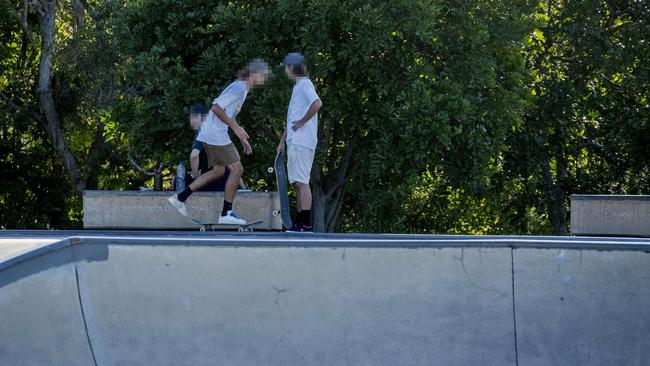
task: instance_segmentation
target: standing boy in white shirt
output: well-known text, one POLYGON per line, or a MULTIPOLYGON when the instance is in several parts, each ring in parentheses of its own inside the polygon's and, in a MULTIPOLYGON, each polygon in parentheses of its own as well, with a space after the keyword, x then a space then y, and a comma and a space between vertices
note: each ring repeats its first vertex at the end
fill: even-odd
POLYGON ((196 139, 203 142, 208 158, 208 164, 212 165, 212 169, 202 174, 187 187, 184 191, 169 198, 169 202, 184 216, 188 214, 185 202, 192 193, 222 176, 226 166, 231 171, 227 181, 224 192, 224 200, 221 213, 218 222, 228 224, 245 224, 246 221, 238 218, 232 208, 238 185, 244 169, 241 163, 239 154, 228 133, 230 127, 244 146, 244 155, 252 154, 252 148, 248 141, 249 137, 245 130, 236 122, 235 118, 242 106, 250 89, 263 85, 266 81, 270 72, 267 64, 263 60, 255 59, 250 62, 245 69, 240 72, 237 80, 229 85, 213 102, 213 106, 202 124, 201 129, 196 139))
POLYGON ((321 101, 312 82, 308 76, 304 58, 300 53, 289 53, 284 60, 285 73, 294 83, 292 94, 287 113, 287 124, 282 138, 277 149, 279 153, 285 153, 285 142, 288 161, 287 166, 289 182, 293 185, 296 191, 298 216, 292 231, 313 231, 311 220, 311 213, 312 197, 309 183, 311 170, 317 144, 317 134, 318 112, 322 105, 321 101))

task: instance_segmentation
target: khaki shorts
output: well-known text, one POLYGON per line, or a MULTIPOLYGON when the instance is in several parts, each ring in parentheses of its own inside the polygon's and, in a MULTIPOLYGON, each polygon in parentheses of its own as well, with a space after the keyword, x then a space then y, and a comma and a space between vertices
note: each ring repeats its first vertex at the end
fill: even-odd
POLYGON ((289 182, 292 183, 298 182, 300 183, 309 184, 310 180, 310 175, 314 159, 315 151, 302 146, 289 145, 287 149, 288 161, 287 166, 289 182))
POLYGON ((223 146, 211 145, 204 142, 204 147, 206 152, 208 165, 211 166, 228 166, 235 163, 240 161, 240 157, 238 152, 234 144, 232 143, 223 146))

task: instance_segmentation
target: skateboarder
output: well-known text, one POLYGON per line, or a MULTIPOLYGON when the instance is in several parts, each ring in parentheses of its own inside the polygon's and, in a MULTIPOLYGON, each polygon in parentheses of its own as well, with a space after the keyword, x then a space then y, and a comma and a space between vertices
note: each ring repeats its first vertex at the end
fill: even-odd
POLYGON ((291 231, 312 231, 311 214, 312 195, 309 183, 311 170, 317 144, 317 132, 318 112, 322 105, 321 101, 312 82, 308 76, 304 58, 300 53, 290 53, 285 58, 283 63, 286 75, 294 82, 292 94, 288 109, 286 128, 277 149, 280 154, 285 153, 285 142, 288 161, 287 166, 289 182, 293 185, 296 192, 298 216, 291 231))
POLYGON ((250 89, 263 85, 266 81, 270 72, 267 64, 258 58, 250 62, 239 74, 237 80, 232 83, 213 101, 211 109, 203 123, 196 140, 203 142, 208 158, 208 163, 212 168, 200 176, 183 191, 169 198, 169 202, 184 216, 188 214, 185 202, 191 194, 207 184, 222 176, 226 166, 231 171, 230 175, 226 183, 223 206, 218 222, 225 224, 246 224, 245 220, 239 219, 232 208, 237 188, 244 169, 241 163, 239 154, 228 133, 230 127, 242 143, 245 155, 252 154, 252 147, 248 141, 249 136, 243 128, 236 122, 235 118, 242 106, 250 89))

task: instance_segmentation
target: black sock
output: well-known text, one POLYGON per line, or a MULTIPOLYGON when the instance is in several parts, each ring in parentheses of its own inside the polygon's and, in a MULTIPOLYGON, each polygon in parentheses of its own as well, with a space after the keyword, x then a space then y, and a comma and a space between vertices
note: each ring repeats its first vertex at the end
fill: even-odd
POLYGON ((311 227, 311 210, 301 210, 303 211, 299 212, 299 222, 304 226, 311 227))
POLYGON ((179 201, 184 202, 186 201, 189 196, 193 193, 192 189, 188 186, 182 192, 177 195, 179 201))
POLYGON ((223 207, 222 209, 221 216, 226 216, 228 211, 232 210, 232 202, 229 202, 224 200, 223 207))

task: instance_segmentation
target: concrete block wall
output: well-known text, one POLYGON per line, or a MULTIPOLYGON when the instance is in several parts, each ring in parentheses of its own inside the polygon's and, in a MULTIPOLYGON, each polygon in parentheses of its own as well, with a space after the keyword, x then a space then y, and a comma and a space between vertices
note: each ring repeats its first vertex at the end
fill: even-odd
MULTIPOLYGON (((89 190, 84 192, 83 197, 84 219, 84 229, 199 229, 191 221, 192 217, 202 220, 216 220, 221 210, 223 202, 223 192, 196 192, 188 199, 187 204, 189 215, 185 217, 179 214, 176 210, 167 200, 174 192, 104 191, 89 190)), ((280 204, 277 192, 238 192, 235 200, 234 207, 238 216, 249 221, 264 220, 264 223, 253 227, 260 230, 280 230, 282 226, 279 214, 280 204)))
POLYGON ((581 235, 624 236, 650 237, 650 195, 571 195, 571 208, 570 229, 572 234, 581 235))

